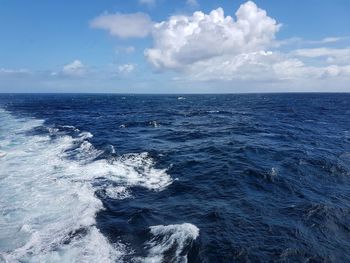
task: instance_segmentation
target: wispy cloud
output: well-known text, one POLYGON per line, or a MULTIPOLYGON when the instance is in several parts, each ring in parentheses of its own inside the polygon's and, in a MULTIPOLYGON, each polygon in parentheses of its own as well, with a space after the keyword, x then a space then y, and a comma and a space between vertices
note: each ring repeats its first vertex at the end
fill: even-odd
POLYGON ((104 14, 99 16, 95 18, 90 22, 90 27, 94 28, 107 30, 110 34, 110 35, 115 36, 121 38, 141 38, 147 36, 150 32, 153 24, 151 18, 147 14, 138 12, 140 13, 124 14, 117 13, 115 14, 104 14))
POLYGON ((312 45, 329 44, 333 44, 347 39, 349 37, 328 37, 318 40, 309 40, 297 37, 293 37, 288 39, 276 41, 277 46, 290 45, 300 45, 298 46, 305 45, 312 45))
POLYGON ((0 75, 8 75, 25 74, 31 74, 32 72, 30 70, 26 69, 12 69, 4 68, 0 68, 0 75))
POLYGON ((118 68, 118 72, 123 74, 127 74, 133 72, 135 68, 135 65, 131 64, 122 64, 124 65, 119 65, 118 68))
POLYGON ((291 54, 298 57, 311 58, 315 58, 324 59, 326 63, 333 64, 349 64, 350 66, 350 47, 346 48, 332 48, 323 47, 319 48, 310 48, 298 49, 291 52, 291 54))
POLYGON ((199 7, 199 4, 197 0, 186 0, 186 4, 191 7, 199 7))
POLYGON ((156 0, 139 0, 139 3, 144 5, 153 6, 156 4, 156 0))
MULTIPOLYGON (((320 48, 312 48, 298 49, 292 52, 293 54, 297 56, 314 58, 317 57, 326 57, 331 56, 340 58, 346 56, 344 57, 349 57, 350 55, 350 47, 348 48, 327 48, 324 47, 320 48)), ((350 64, 350 60, 348 60, 349 62, 350 64)))

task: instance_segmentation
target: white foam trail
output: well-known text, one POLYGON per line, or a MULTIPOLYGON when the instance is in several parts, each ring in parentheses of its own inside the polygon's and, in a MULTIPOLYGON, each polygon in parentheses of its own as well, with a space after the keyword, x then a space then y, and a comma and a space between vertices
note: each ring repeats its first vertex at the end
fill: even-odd
POLYGON ((76 132, 79 132, 80 130, 73 126, 69 125, 64 125, 61 127, 65 128, 70 129, 76 132))
POLYGON ((81 133, 80 134, 80 138, 85 139, 91 138, 94 136, 89 132, 83 132, 81 133))
POLYGON ((199 233, 199 229, 195 225, 188 223, 183 224, 173 225, 162 225, 154 226, 150 227, 150 231, 153 236, 153 238, 145 245, 149 248, 148 252, 148 256, 141 261, 148 263, 163 262, 169 262, 186 263, 188 250, 191 246, 193 241, 198 237, 199 233))
POLYGON ((132 196, 129 190, 125 187, 121 186, 116 186, 118 187, 107 187, 106 190, 106 195, 111 198, 116 199, 122 200, 123 199, 130 198, 132 196))
MULTIPOLYGON (((52 139, 48 136, 27 134, 33 128, 42 125, 44 121, 32 119, 16 119, 5 111, 0 111, 0 139, 1 149, 8 154, 0 159, 0 210, 2 214, 0 218, 0 258, 7 262, 120 262, 127 251, 122 244, 110 244, 94 225, 96 213, 103 208, 101 201, 95 197, 92 183, 95 178, 104 177, 117 183, 122 188, 107 188, 106 193, 112 198, 122 199, 131 196, 128 187, 133 186, 145 187, 151 190, 161 190, 172 182, 170 177, 165 170, 154 168, 154 163, 147 153, 125 155, 112 161, 104 160, 93 161, 101 152, 95 149, 86 139, 93 136, 89 133, 81 133, 79 137, 61 136, 56 139, 52 139), (71 160, 66 157, 73 153, 79 160, 71 160)), ((52 129, 50 133, 58 132, 52 129)))

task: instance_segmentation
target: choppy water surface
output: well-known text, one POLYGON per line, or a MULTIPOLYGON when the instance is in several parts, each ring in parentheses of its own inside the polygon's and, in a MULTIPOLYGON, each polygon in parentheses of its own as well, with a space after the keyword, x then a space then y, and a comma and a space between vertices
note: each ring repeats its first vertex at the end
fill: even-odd
POLYGON ((182 262, 350 262, 350 94, 265 94, 261 95, 78 95, 0 95, 0 262, 182 262))

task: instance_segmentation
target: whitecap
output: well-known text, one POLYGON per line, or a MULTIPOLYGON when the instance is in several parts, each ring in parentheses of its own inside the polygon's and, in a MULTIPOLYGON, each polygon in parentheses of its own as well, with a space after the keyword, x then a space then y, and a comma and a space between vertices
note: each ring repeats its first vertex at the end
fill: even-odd
POLYGON ((97 150, 91 143, 87 141, 83 141, 80 145, 80 146, 71 152, 75 155, 76 159, 80 160, 84 162, 88 162, 93 160, 102 154, 104 152, 101 150, 97 150))
POLYGON ((271 176, 274 177, 278 175, 278 170, 274 167, 272 167, 270 173, 271 176))
POLYGON ((63 128, 74 131, 75 132, 79 132, 80 130, 74 126, 70 125, 62 125, 64 126, 60 126, 63 128))
POLYGON ((187 255, 188 251, 191 247, 194 240, 196 240, 199 235, 199 229, 195 225, 188 223, 183 223, 184 224, 150 226, 150 231, 153 236, 151 240, 146 243, 146 247, 148 248, 148 254, 146 258, 140 260, 147 263, 150 262, 174 262, 183 263, 187 262, 187 255))
POLYGON ((49 127, 48 130, 50 134, 56 134, 59 130, 60 129, 49 127))
POLYGON ((94 136, 89 132, 81 132, 79 135, 81 139, 84 139, 82 140, 91 138, 94 136))
POLYGON ((161 169, 155 168, 155 162, 149 155, 147 152, 126 154, 111 160, 102 159, 84 165, 83 169, 79 164, 69 166, 72 173, 79 174, 82 170, 87 174, 93 178, 97 178, 102 177, 118 183, 118 184, 130 187, 138 186, 146 188, 150 190, 161 191, 163 190, 173 182, 172 178, 167 173, 167 169, 161 169))
POLYGON ((121 200, 124 199, 129 198, 132 196, 130 192, 126 187, 122 186, 118 186, 114 187, 107 187, 106 190, 106 195, 111 198, 113 199, 117 199, 121 200))
POLYGON ((110 147, 110 153, 115 154, 116 152, 115 147, 112 145, 108 146, 110 147))

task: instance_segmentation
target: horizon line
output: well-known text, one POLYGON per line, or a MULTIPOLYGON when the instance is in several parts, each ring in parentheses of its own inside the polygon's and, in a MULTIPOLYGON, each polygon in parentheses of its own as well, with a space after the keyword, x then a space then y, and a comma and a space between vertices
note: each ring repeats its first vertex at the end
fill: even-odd
POLYGON ((49 94, 55 95, 59 94, 74 95, 229 95, 260 94, 350 94, 350 91, 287 91, 283 92, 277 91, 275 92, 230 92, 216 93, 212 92, 192 93, 152 93, 154 92, 146 93, 140 93, 134 92, 136 93, 127 92, 129 93, 115 92, 0 92, 0 95, 27 95, 36 94, 51 95, 49 94))

